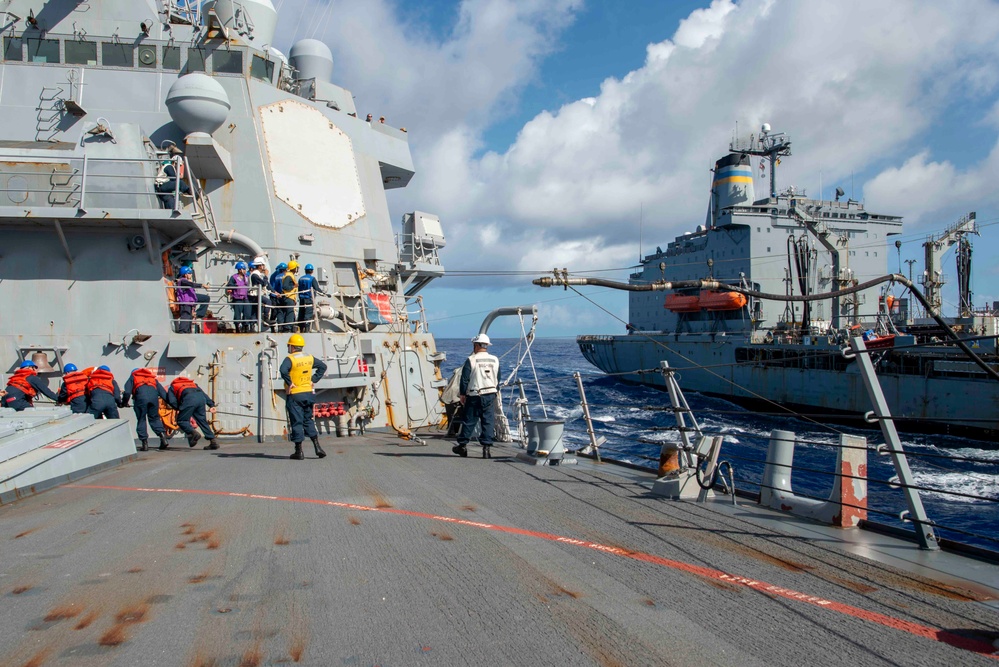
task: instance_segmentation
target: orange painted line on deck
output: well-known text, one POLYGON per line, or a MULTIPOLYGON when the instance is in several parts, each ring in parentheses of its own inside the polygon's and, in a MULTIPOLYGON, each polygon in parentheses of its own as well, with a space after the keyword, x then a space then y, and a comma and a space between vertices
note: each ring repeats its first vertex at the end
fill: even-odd
POLYGON ((336 501, 251 494, 235 492, 189 489, 127 487, 100 485, 68 484, 62 488, 88 489, 156 493, 177 493, 220 496, 320 505, 427 519, 500 532, 531 537, 588 549, 645 562, 752 589, 768 595, 813 605, 887 627, 997 659, 996 650, 992 644, 958 635, 954 633, 811 595, 765 582, 679 561, 664 558, 647 553, 632 551, 613 546, 542 532, 402 509, 374 507, 336 501))

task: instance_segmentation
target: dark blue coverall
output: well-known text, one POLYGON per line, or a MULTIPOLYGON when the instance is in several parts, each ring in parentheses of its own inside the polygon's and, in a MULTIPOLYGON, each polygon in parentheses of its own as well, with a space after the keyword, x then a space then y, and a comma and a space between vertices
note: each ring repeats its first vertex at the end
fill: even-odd
MULTIPOLYGON (((6 394, 2 400, 3 407, 9 408, 19 411, 32 407, 32 403, 27 398, 23 391, 15 387, 8 385, 6 388, 6 394)), ((33 375, 28 378, 27 382, 39 393, 49 398, 54 401, 58 400, 57 395, 50 390, 46 381, 37 375, 33 375)))
MULTIPOLYGON (((68 403, 71 408, 72 413, 77 414, 85 414, 89 412, 89 408, 85 391, 83 395, 78 396, 68 403)), ((65 403, 67 402, 68 394, 65 383, 62 383, 57 394, 57 401, 60 403, 65 403)))
MULTIPOLYGON (((166 165, 163 169, 164 175, 170 179, 163 183, 155 185, 155 189, 164 209, 175 209, 177 204, 175 194, 178 189, 177 174, 173 163, 166 165)), ((188 184, 185 180, 181 180, 179 184, 179 192, 185 194, 190 194, 191 190, 188 184)))
POLYGON ((181 397, 176 397, 172 387, 167 393, 167 398, 169 405, 178 411, 177 423, 180 429, 187 437, 189 446, 194 447, 200 439, 190 422, 192 416, 208 440, 212 440, 216 437, 207 419, 206 412, 206 407, 215 407, 215 402, 199 387, 189 388, 183 391, 181 397))
POLYGON ((471 377, 471 361, 467 359, 462 368, 459 384, 459 395, 466 395, 464 406, 465 414, 463 425, 457 439, 458 447, 463 448, 471 441, 476 425, 480 425, 479 443, 484 447, 492 447, 495 430, 494 419, 494 404, 498 394, 496 393, 474 396, 466 394, 471 377))
POLYGON ((89 393, 89 413, 99 420, 102 416, 108 419, 120 419, 118 408, 121 396, 121 391, 116 381, 113 381, 113 394, 103 389, 95 388, 89 393))
POLYGON ((298 320, 302 331, 310 331, 312 327, 312 323, 314 316, 314 302, 315 294, 326 295, 321 289, 315 276, 311 273, 307 273, 298 280, 299 301, 298 320))
MULTIPOLYGON (((259 314, 262 326, 267 325, 272 323, 272 313, 269 307, 271 305, 270 288, 270 283, 265 276, 255 272, 251 272, 250 277, 251 287, 255 288, 261 292, 260 303, 261 312, 259 314)), ((257 297, 251 296, 250 301, 252 309, 251 320, 255 322, 258 318, 257 307, 257 297)))
POLYGON ((278 291, 279 293, 275 300, 276 305, 281 306, 277 309, 276 318, 277 323, 281 332, 293 332, 295 328, 293 322, 295 322, 295 300, 293 296, 286 296, 288 292, 294 293, 297 289, 297 282, 293 274, 285 272, 281 276, 280 286, 278 291))
MULTIPOLYGON (((313 408, 315 401, 313 393, 307 392, 286 395, 286 407, 290 424, 290 440, 298 445, 303 442, 305 436, 312 438, 318 438, 318 432, 314 421, 313 408)), ((311 380, 315 384, 327 372, 327 365, 320 359, 313 355, 313 374, 311 380)), ((287 387, 291 385, 291 361, 287 356, 278 370, 287 387)))
POLYGON ((146 385, 135 388, 132 375, 130 376, 124 387, 122 396, 121 407, 128 407, 129 399, 134 396, 134 403, 133 407, 137 420, 136 433, 140 440, 145 442, 148 438, 147 421, 154 433, 162 439, 165 439, 165 428, 159 413, 159 399, 161 398, 169 403, 167 392, 158 381, 154 387, 146 385))

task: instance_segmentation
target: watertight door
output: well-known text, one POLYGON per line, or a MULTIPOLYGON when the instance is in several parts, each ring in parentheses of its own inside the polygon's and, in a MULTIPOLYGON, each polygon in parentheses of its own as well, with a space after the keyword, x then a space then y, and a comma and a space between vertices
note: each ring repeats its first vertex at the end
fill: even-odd
POLYGON ((403 363, 402 368, 403 374, 404 394, 407 405, 407 413, 412 427, 425 425, 429 413, 429 400, 426 393, 420 356, 416 350, 405 350, 403 354, 403 363))

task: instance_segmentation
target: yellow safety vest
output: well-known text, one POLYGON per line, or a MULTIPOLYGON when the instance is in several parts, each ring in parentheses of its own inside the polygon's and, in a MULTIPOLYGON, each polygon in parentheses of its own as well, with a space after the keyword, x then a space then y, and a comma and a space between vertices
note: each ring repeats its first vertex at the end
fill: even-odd
POLYGON ((312 392, 313 388, 312 379, 314 360, 313 356, 300 352, 287 355, 291 362, 291 368, 289 374, 291 378, 291 384, 287 391, 290 394, 312 392))

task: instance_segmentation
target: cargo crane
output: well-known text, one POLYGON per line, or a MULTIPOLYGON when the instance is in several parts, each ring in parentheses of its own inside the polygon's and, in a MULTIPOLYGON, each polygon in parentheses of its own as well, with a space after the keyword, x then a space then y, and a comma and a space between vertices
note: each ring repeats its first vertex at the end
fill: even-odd
POLYGON ((940 315, 942 306, 941 288, 946 281, 940 268, 942 256, 954 245, 958 245, 957 263, 959 290, 960 317, 971 316, 971 298, 970 283, 971 261, 971 242, 965 237, 969 234, 979 235, 975 212, 970 212, 951 225, 937 239, 931 236, 924 244, 924 271, 920 282, 924 287, 924 292, 931 309, 931 314, 940 315))

